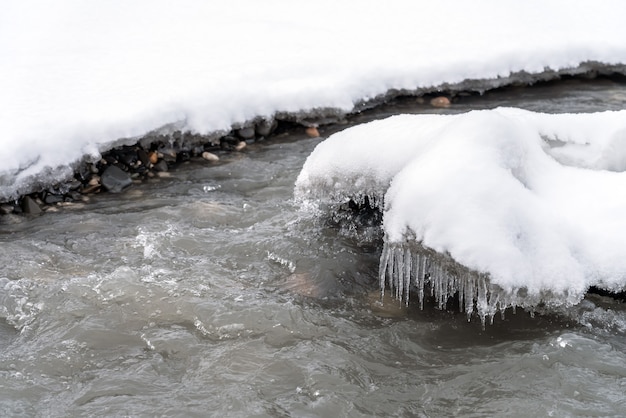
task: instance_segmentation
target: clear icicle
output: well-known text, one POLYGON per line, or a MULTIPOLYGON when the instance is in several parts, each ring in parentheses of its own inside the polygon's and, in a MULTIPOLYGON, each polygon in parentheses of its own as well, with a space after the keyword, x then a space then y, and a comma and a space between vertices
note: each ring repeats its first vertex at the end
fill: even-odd
MULTIPOLYGON (((488 317, 491 323, 498 310, 502 315, 507 307, 514 306, 520 302, 519 297, 514 294, 508 293, 490 283, 487 275, 469 270, 455 262, 448 256, 442 255, 416 244, 392 244, 385 242, 383 248, 379 265, 379 280, 383 296, 387 285, 391 290, 396 298, 409 305, 411 287, 418 292, 418 298, 420 309, 424 307, 425 288, 430 286, 430 292, 437 305, 441 309, 446 309, 450 298, 458 294, 459 310, 466 313, 469 321, 475 312, 484 326, 488 317)), ((529 304, 536 301, 531 300, 529 304)))

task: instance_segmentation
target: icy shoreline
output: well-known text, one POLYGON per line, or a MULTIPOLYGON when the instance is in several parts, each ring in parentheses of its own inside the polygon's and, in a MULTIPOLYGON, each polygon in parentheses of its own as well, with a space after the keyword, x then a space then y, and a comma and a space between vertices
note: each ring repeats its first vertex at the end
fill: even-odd
MULTIPOLYGON (((595 62, 586 62, 574 68, 558 70, 547 70, 533 75, 524 71, 493 79, 466 80, 455 84, 446 83, 429 88, 403 89, 392 89, 374 98, 360 100, 349 110, 330 108, 303 109, 297 112, 279 111, 269 116, 259 115, 252 119, 232 125, 230 130, 221 130, 200 134, 185 128, 187 122, 170 123, 140 136, 118 139, 101 146, 99 150, 83 155, 79 161, 68 161, 67 165, 55 167, 46 167, 44 171, 25 176, 16 184, 9 174, 0 177, 0 214, 27 212, 24 201, 26 197, 36 200, 39 206, 48 206, 61 202, 81 201, 79 194, 88 194, 98 190, 91 181, 91 174, 101 176, 107 163, 118 163, 115 156, 132 148, 146 152, 159 152, 159 162, 164 159, 162 149, 175 153, 164 158, 170 166, 195 157, 200 158, 203 152, 219 150, 231 150, 268 137, 280 122, 282 129, 301 129, 334 124, 350 117, 391 102, 400 97, 419 97, 436 94, 452 98, 461 93, 483 93, 513 85, 526 86, 570 76, 586 79, 617 75, 626 75, 626 65, 607 65, 595 62), (48 195, 54 195, 49 202, 45 202, 48 195)), ((153 171, 144 161, 140 171, 130 166, 142 160, 136 155, 132 164, 121 164, 123 169, 136 180, 153 171)), ((17 175, 29 170, 26 166, 17 175)))

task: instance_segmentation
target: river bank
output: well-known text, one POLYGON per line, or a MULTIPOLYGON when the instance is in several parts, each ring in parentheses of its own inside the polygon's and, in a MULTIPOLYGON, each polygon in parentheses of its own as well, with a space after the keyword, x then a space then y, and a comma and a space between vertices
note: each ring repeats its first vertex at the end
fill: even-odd
MULTIPOLYGON (((80 163, 74 163, 65 168, 68 173, 64 182, 56 182, 52 176, 38 176, 29 186, 28 191, 0 204, 0 221, 9 222, 19 221, 12 215, 36 215, 68 205, 88 204, 90 195, 103 192, 118 193, 131 186, 140 187, 142 182, 158 176, 167 176, 169 171, 184 163, 217 164, 221 155, 233 152, 244 152, 247 145, 288 134, 300 134, 311 137, 319 136, 320 130, 326 135, 347 126, 400 112, 449 113, 469 111, 468 102, 477 108, 485 94, 527 94, 531 90, 541 91, 542 86, 573 83, 582 84, 622 83, 626 73, 626 66, 604 66, 593 63, 588 63, 571 70, 558 72, 548 71, 538 75, 519 73, 495 80, 475 80, 453 85, 442 85, 435 89, 393 90, 383 96, 358 103, 352 112, 344 112, 338 109, 318 109, 296 113, 280 113, 271 118, 259 118, 233 126, 229 132, 214 132, 204 135, 178 130, 173 126, 165 126, 139 138, 118 139, 119 145, 103 152, 95 158, 87 155, 80 163)), ((600 110, 610 110, 616 108, 609 97, 604 97, 604 104, 601 97, 596 107, 600 110)), ((49 170, 57 172, 65 169, 57 168, 49 170)))

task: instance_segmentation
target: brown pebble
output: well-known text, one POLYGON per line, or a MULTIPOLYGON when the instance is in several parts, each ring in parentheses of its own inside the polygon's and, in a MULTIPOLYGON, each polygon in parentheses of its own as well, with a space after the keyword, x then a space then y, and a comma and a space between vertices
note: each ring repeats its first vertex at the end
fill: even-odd
POLYGON ((450 100, 447 97, 443 96, 433 98, 430 102, 431 106, 441 108, 445 108, 450 106, 451 104, 450 100))
POLYGON ((154 165, 155 164, 156 164, 158 160, 158 156, 157 152, 153 151, 148 154, 148 155, 150 163, 154 165))
POLYGON ((241 141, 235 145, 235 149, 236 151, 240 151, 244 149, 247 145, 248 144, 244 141, 241 141))
POLYGON ((219 157, 215 154, 208 152, 207 153, 206 151, 202 153, 202 158, 208 161, 214 162, 219 161, 219 157))
POLYGON ((309 127, 307 127, 305 131, 308 136, 314 138, 320 137, 319 131, 318 131, 317 127, 313 126, 309 127))
POLYGON ((89 186, 100 186, 100 177, 98 176, 92 176, 88 183, 89 186))
POLYGON ((89 185, 85 186, 81 192, 81 193, 86 194, 92 193, 96 192, 100 190, 101 186, 100 184, 95 184, 93 185, 89 185))

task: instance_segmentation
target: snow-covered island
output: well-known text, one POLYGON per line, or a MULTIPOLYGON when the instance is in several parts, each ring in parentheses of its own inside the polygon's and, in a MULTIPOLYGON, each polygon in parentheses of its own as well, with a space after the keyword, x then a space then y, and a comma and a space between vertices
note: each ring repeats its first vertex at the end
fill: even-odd
POLYGON ((410 286, 416 286, 419 293, 418 301, 423 302, 424 276, 428 274, 436 297, 443 304, 458 291, 468 315, 476 308, 483 318, 511 306, 568 305, 578 303, 591 285, 614 292, 626 289, 626 258, 623 250, 626 239, 626 198, 620 191, 626 188, 626 111, 585 114, 542 114, 510 108, 499 108, 456 115, 401 115, 360 125, 335 134, 318 146, 306 162, 296 184, 296 199, 307 204, 320 204, 335 211, 351 199, 362 203, 366 198, 382 212, 385 241, 380 270, 382 289, 388 280, 398 296, 408 301, 410 286))
MULTIPOLYGON (((155 137, 201 143, 239 128, 284 118, 303 123, 311 118, 340 117, 399 95, 462 90, 482 91, 516 82, 529 83, 566 74, 626 72, 626 25, 622 24, 626 7, 622 1, 496 1, 490 0, 437 2, 393 0, 387 2, 333 1, 240 0, 227 3, 199 1, 55 1, 28 0, 0 5, 0 202, 10 201, 42 188, 68 181, 82 161, 98 161, 104 151, 155 137)), ((532 305, 539 302, 575 304, 590 285, 621 291, 626 285, 624 202, 619 191, 625 188, 626 113, 543 115, 508 108, 453 116, 402 116, 350 129, 321 144, 308 161, 298 181, 296 193, 300 199, 338 202, 342 199, 369 196, 382 205, 386 245, 381 262, 381 280, 389 276, 401 298, 409 281, 423 276, 420 264, 441 256, 439 279, 441 298, 459 289, 465 296, 468 311, 476 298, 481 316, 510 305, 532 305)))

